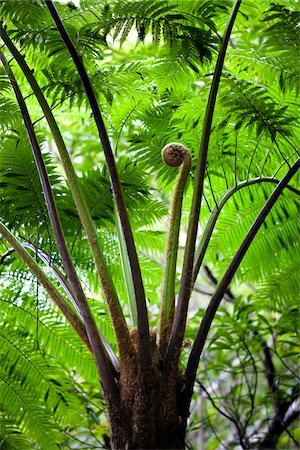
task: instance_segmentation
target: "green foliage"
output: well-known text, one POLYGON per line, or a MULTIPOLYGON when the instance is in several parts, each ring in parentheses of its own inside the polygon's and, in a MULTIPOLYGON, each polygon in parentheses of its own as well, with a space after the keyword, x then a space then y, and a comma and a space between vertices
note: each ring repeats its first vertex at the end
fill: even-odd
MULTIPOLYGON (((172 188, 179 169, 161 164, 161 148, 168 142, 181 142, 190 149, 193 161, 183 207, 181 247, 184 241, 206 105, 222 34, 232 2, 227 0, 109 1, 81 0, 80 5, 56 3, 57 9, 85 65, 99 103, 113 148, 141 266, 151 326, 157 328, 168 212, 172 188)), ((254 220, 275 186, 298 156, 299 16, 295 2, 286 0, 276 2, 247 0, 243 2, 232 33, 221 80, 210 138, 200 221, 199 242, 213 209, 228 189, 257 177, 259 182, 244 187, 230 197, 220 212, 204 261, 219 281, 254 220)), ((291 401, 297 389, 296 334, 298 330, 297 315, 299 288, 299 193, 295 176, 267 218, 246 255, 231 287, 236 297, 232 304, 226 297, 217 315, 198 374, 201 405, 196 397, 189 424, 191 445, 199 441, 199 427, 204 436, 203 447, 208 450, 219 448, 219 440, 229 446, 256 445, 255 440, 271 421, 278 397, 291 401), (276 394, 268 384, 264 355, 265 346, 270 347, 275 368, 276 394)), ((0 448, 4 450, 87 448, 100 445, 108 427, 93 359, 5 240, 0 235, 0 302, 1 306, 0 359, 0 448)), ((5 0, 0 4, 0 16, 7 33, 26 60, 50 105, 65 141, 128 323, 132 325, 122 270, 119 245, 115 224, 115 207, 103 154, 85 92, 68 52, 54 27, 45 4, 40 0, 5 0)), ((1 68, 0 75, 0 126, 3 137, 0 143, 0 218, 19 239, 44 252, 50 262, 47 266, 30 250, 55 285, 64 294, 48 268, 54 263, 63 272, 61 259, 55 243, 37 169, 25 131, 20 112, 7 77, 1 68)), ((40 143, 67 243, 98 325, 113 348, 117 352, 116 340, 86 237, 53 139, 40 108, 22 72, 4 44, 3 49, 24 95, 40 143)), ((182 359, 183 367, 206 305, 206 297, 194 293, 182 359)), ((290 434, 283 432, 278 442, 280 448, 294 449, 297 435, 293 424, 290 434)), ((181 275, 182 251, 179 247, 178 282, 181 275)), ((197 282, 210 285, 202 271, 197 282)))

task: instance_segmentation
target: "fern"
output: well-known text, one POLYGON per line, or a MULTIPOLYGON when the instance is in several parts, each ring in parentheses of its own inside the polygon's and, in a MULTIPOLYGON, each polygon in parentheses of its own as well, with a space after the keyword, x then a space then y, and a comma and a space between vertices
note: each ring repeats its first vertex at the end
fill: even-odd
POLYGON ((2 450, 18 450, 21 448, 25 450, 29 450, 33 448, 31 444, 30 439, 26 438, 19 427, 10 423, 10 421, 6 418, 5 418, 4 414, 1 414, 0 419, 0 445, 2 450))
POLYGON ((28 0, 25 9, 24 6, 24 2, 21 0, 8 0, 1 3, 0 10, 0 15, 2 20, 7 20, 11 21, 13 25, 17 27, 21 24, 29 26, 35 28, 37 25, 42 26, 45 19, 46 14, 46 10, 44 4, 38 0, 28 0))
POLYGON ((296 118, 291 116, 287 113, 288 105, 282 106, 277 104, 268 93, 265 87, 257 85, 251 82, 238 79, 229 74, 226 77, 224 84, 226 86, 222 98, 222 102, 228 111, 228 114, 225 120, 231 118, 235 120, 235 129, 239 129, 242 127, 256 128, 256 136, 258 137, 265 131, 273 141, 278 133, 287 136, 293 135, 290 125, 296 121, 296 118))
POLYGON ((14 129, 18 127, 20 123, 21 118, 18 106, 15 101, 12 100, 8 98, 2 97, 2 94, 0 97, 0 126, 2 130, 9 129, 14 129))
POLYGON ((269 26, 266 31, 266 46, 273 51, 288 51, 290 55, 294 54, 296 56, 299 49, 299 42, 300 34, 299 25, 300 15, 299 11, 295 11, 288 8, 283 5, 273 3, 271 7, 267 12, 264 21, 268 22, 269 26))

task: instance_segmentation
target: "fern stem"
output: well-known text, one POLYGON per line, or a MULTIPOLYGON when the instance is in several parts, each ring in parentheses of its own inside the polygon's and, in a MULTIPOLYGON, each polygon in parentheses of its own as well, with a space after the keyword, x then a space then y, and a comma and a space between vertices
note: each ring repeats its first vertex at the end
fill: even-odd
POLYGON ((174 316, 175 304, 175 292, 176 270, 181 217, 184 189, 187 181, 191 166, 191 156, 187 148, 180 144, 172 143, 165 146, 162 152, 162 157, 165 163, 174 166, 174 159, 177 166, 181 165, 175 186, 170 214, 169 225, 165 255, 165 260, 164 275, 161 298, 160 329, 160 349, 164 351, 168 339, 174 316), (169 159, 165 154, 167 151, 169 154, 169 159), (171 155, 171 162, 169 160, 171 155))
POLYGON ((88 337, 102 382, 105 395, 109 402, 116 402, 118 399, 118 391, 114 379, 110 364, 108 361, 108 356, 102 344, 98 330, 83 291, 67 247, 57 210, 51 187, 46 169, 41 152, 26 105, 18 85, 12 72, 2 52, 0 50, 0 59, 7 73, 11 83, 21 111, 29 141, 33 152, 41 183, 50 219, 57 244, 66 272, 71 284, 73 293, 82 316, 88 337))
POLYGON ((195 248, 198 228, 198 224, 201 207, 202 196, 209 142, 212 122, 218 89, 227 48, 234 22, 242 0, 236 0, 233 6, 222 41, 211 86, 205 117, 197 164, 196 168, 194 189, 185 250, 181 281, 176 311, 170 338, 165 357, 165 371, 167 375, 172 368, 177 366, 184 336, 188 307, 192 286, 192 279, 195 248))
POLYGON ((184 417, 187 416, 190 403, 197 370, 200 359, 207 337, 210 328, 215 315, 222 299, 227 289, 242 261, 246 253, 264 221, 279 197, 287 186, 292 177, 296 174, 300 167, 300 157, 291 167, 286 174, 278 184, 268 199, 252 225, 226 271, 219 285, 211 299, 208 307, 202 320, 198 331, 189 357, 185 375, 186 387, 182 399, 182 404, 184 417))
POLYGON ((52 0, 45 0, 46 4, 63 41, 71 56, 78 71, 93 113, 98 132, 105 156, 110 176, 110 180, 121 225, 126 245, 134 288, 138 319, 138 358, 141 366, 148 366, 151 359, 150 346, 150 338, 148 316, 144 289, 139 262, 126 207, 116 166, 114 157, 106 129, 94 91, 84 65, 57 12, 52 0))
POLYGON ((28 66, 25 60, 13 43, 2 26, 0 24, 1 33, 1 37, 19 65, 32 89, 40 105, 48 124, 57 147, 73 198, 80 218, 81 223, 85 231, 87 238, 104 292, 115 329, 120 355, 122 356, 127 354, 131 344, 129 332, 123 313, 113 282, 105 261, 101 248, 98 236, 92 220, 91 215, 86 202, 68 152, 56 121, 47 101, 32 72, 28 66))
MULTIPOLYGON (((79 308, 72 292, 72 287, 67 279, 59 269, 57 266, 52 263, 50 257, 44 252, 29 242, 23 243, 23 247, 32 250, 39 259, 44 262, 53 275, 56 279, 62 288, 69 299, 71 300, 72 304, 80 318, 83 319, 79 308)), ((119 372, 120 365, 118 359, 113 350, 102 333, 100 329, 99 331, 100 338, 111 360, 111 362, 116 372, 119 372)))
MULTIPOLYGON (((240 182, 235 186, 227 190, 219 201, 214 209, 211 214, 208 222, 202 236, 200 243, 195 255, 195 262, 193 272, 193 285, 195 283, 201 266, 216 223, 220 213, 222 209, 228 200, 237 192, 241 189, 255 184, 262 183, 269 183, 278 184, 280 181, 273 178, 256 178, 240 182)), ((292 186, 287 185, 286 188, 300 196, 300 191, 292 186)))
POLYGON ((136 304, 135 299, 134 288, 132 280, 126 247, 122 230, 119 217, 115 208, 115 219, 116 233, 118 241, 119 247, 120 256, 120 260, 123 276, 127 298, 129 305, 131 316, 133 326, 137 327, 138 323, 137 316, 136 304))
POLYGON ((73 310, 68 303, 55 286, 49 279, 39 266, 31 255, 27 252, 19 241, 0 220, 0 233, 10 244, 14 250, 21 258, 37 279, 40 284, 44 287, 50 297, 61 311, 78 335, 84 344, 90 349, 91 349, 84 325, 78 316, 73 310))

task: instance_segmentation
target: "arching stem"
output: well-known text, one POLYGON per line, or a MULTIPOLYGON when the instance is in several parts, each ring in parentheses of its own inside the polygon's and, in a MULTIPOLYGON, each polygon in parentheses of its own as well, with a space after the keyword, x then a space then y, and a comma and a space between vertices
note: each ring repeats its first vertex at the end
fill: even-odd
MULTIPOLYGON (((206 227, 204 231, 199 245, 195 255, 195 261, 193 273, 193 285, 195 283, 201 266, 216 223, 219 216, 223 208, 226 203, 235 193, 244 188, 255 184, 266 183, 278 184, 280 181, 273 178, 255 178, 251 180, 240 181, 237 185, 227 190, 222 197, 210 215, 209 220, 206 227)), ((298 195, 300 195, 300 191, 299 190, 288 185, 286 188, 298 195)))
POLYGON ((149 366, 151 359, 149 325, 145 294, 138 258, 126 207, 113 153, 104 122, 100 110, 94 91, 81 57, 78 54, 74 45, 57 12, 52 0, 44 0, 47 6, 59 33, 74 62, 83 85, 93 113, 94 118, 105 156, 110 176, 111 184, 126 246, 134 288, 138 319, 138 357, 140 368, 144 371, 149 366))
POLYGON ((42 109, 57 147, 68 182, 81 222, 86 234, 88 243, 91 250, 96 267, 102 286, 115 329, 120 355, 121 357, 126 356, 130 348, 131 343, 128 329, 118 297, 110 274, 106 264, 95 227, 92 220, 91 215, 86 202, 68 152, 54 116, 44 95, 27 63, 7 34, 0 21, 1 38, 19 65, 34 93, 42 109))
POLYGON ((49 216, 58 248, 68 277, 72 288, 72 292, 82 316, 87 335, 91 346, 97 367, 103 386, 104 394, 109 404, 119 402, 119 393, 114 378, 111 365, 109 364, 106 351, 102 344, 96 324, 91 312, 71 258, 68 249, 63 232, 47 172, 42 155, 25 101, 12 71, 0 49, 0 59, 8 75, 21 111, 29 141, 32 149, 39 175, 49 216))

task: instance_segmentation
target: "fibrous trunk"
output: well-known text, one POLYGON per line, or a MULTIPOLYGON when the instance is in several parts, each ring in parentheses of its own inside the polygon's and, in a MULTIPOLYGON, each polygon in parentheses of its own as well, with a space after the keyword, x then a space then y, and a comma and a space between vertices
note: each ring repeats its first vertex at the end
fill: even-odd
MULTIPOLYGON (((110 408, 111 444, 112 450, 147 449, 172 449, 180 450, 184 449, 186 422, 180 415, 180 406, 178 401, 182 387, 182 378, 177 369, 166 379, 162 369, 162 361, 157 347, 155 334, 152 333, 152 360, 150 365, 147 369, 146 382, 141 381, 146 379, 139 371, 137 357, 132 357, 121 363, 119 385, 121 402, 118 409, 110 408)), ((133 344, 136 338, 135 333, 132 333, 133 344)))

